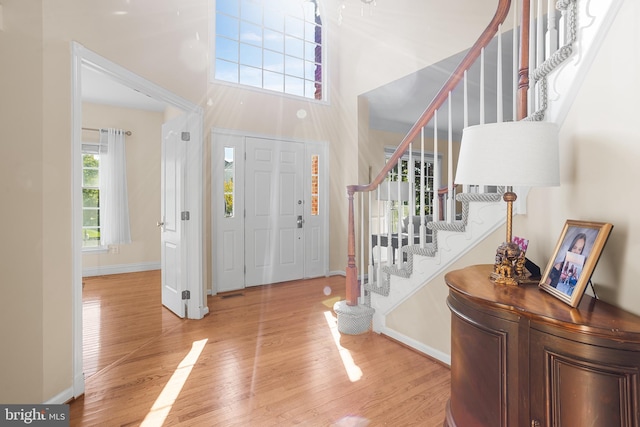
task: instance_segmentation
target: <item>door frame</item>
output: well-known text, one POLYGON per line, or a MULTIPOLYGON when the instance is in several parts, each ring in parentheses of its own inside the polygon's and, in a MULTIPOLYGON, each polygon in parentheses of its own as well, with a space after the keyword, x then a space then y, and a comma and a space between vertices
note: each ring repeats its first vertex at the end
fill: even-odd
MULTIPOLYGON (((320 166, 321 203, 320 208, 321 217, 320 221, 324 230, 320 237, 323 247, 321 273, 309 276, 308 265, 309 261, 304 257, 303 278, 329 276, 329 192, 328 188, 329 182, 329 166, 328 143, 324 141, 306 141, 249 132, 219 128, 212 128, 210 140, 211 156, 211 227, 212 231, 211 262, 213 271, 211 275, 211 292, 214 296, 218 291, 217 282, 219 278, 216 269, 216 260, 220 260, 222 248, 220 233, 222 227, 219 217, 223 209, 221 202, 215 202, 223 199, 223 185, 221 177, 218 173, 224 167, 223 162, 224 155, 216 150, 221 149, 218 136, 228 136, 241 139, 242 153, 238 153, 243 160, 242 165, 238 169, 242 171, 243 179, 246 175, 245 162, 245 138, 255 138, 276 140, 299 143, 303 145, 305 158, 303 163, 304 185, 310 188, 311 177, 308 173, 308 162, 310 154, 320 154, 322 159, 320 166)), ((235 201, 243 212, 245 205, 243 188, 241 201, 235 201)), ((305 203, 305 219, 311 203, 305 203)), ((243 245, 242 251, 244 260, 244 233, 242 235, 241 241, 243 245)), ((244 231, 244 213, 241 219, 242 225, 242 234, 244 231)), ((243 272, 243 288, 245 288, 244 276, 243 272)), ((308 236, 305 232, 305 244, 308 236)), ((303 194, 307 197, 306 188, 303 194)))
POLYGON ((190 291, 191 298, 188 302, 188 318, 201 319, 208 311, 205 287, 203 281, 203 213, 202 153, 203 149, 203 108, 141 77, 75 42, 71 42, 72 60, 71 74, 72 80, 72 195, 72 334, 73 360, 72 368, 73 382, 73 396, 77 397, 84 393, 83 349, 82 288, 82 244, 81 240, 82 218, 82 196, 81 192, 82 172, 81 152, 82 132, 82 108, 81 85, 82 67, 88 67, 103 74, 116 82, 183 111, 191 120, 195 120, 198 134, 193 137, 186 154, 187 171, 184 182, 184 196, 185 209, 190 210, 190 220, 184 222, 185 244, 188 271, 186 289, 190 291))

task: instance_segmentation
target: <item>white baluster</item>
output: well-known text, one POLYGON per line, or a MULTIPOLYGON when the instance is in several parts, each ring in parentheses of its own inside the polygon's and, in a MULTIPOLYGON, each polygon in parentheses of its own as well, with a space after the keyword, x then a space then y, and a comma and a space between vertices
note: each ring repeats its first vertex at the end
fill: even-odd
POLYGON ((413 245, 414 241, 414 235, 415 231, 414 229, 413 218, 415 214, 415 164, 413 158, 413 140, 409 145, 408 168, 407 178, 408 182, 408 198, 407 202, 408 208, 407 229, 408 241, 408 245, 413 245))
POLYGON ((558 31, 556 27, 556 17, 557 11, 555 7, 555 1, 548 0, 547 17, 547 22, 546 45, 546 58, 544 59, 548 59, 558 50, 558 31))
POLYGON ((565 46, 568 42, 571 36, 568 36, 567 25, 568 20, 567 17, 568 10, 569 9, 565 8, 561 10, 561 14, 560 19, 558 25, 558 38, 559 42, 558 46, 565 46))
MULTIPOLYGON (((403 208, 402 185, 402 158, 398 159, 397 171, 397 179, 396 183, 397 189, 397 204, 396 202, 397 216, 396 233, 398 241, 397 250, 398 254, 400 253, 399 249, 400 249, 402 245, 401 232, 402 214, 403 208)), ((402 263, 398 256, 395 260, 397 264, 402 263)))
MULTIPOLYGON (((372 192, 368 192, 368 208, 369 206, 368 221, 369 238, 368 247, 369 253, 368 257, 367 282, 369 284, 373 283, 374 277, 374 263, 373 232, 373 207, 372 192)), ((365 256, 363 251, 363 257, 365 256)))
POLYGON ((435 155, 434 170, 433 195, 432 203, 433 209, 433 217, 438 220, 442 219, 439 217, 440 209, 440 203, 439 198, 438 191, 441 185, 440 181, 440 165, 438 161, 438 155, 439 151, 438 142, 438 112, 437 109, 434 113, 434 117, 433 121, 434 125, 434 157, 435 155))
POLYGON ((496 77, 497 83, 497 117, 496 115, 497 122, 501 123, 503 120, 503 101, 502 78, 502 25, 500 25, 498 30, 497 47, 497 73, 496 77))
POLYGON ((485 51, 482 47, 480 58, 480 117, 480 124, 485 124, 485 110, 484 106, 485 96, 485 66, 484 55, 485 51))
POLYGON ((378 186, 377 204, 378 222, 377 228, 378 232, 377 238, 376 253, 378 261, 377 265, 376 276, 376 286, 381 286, 381 264, 382 266, 381 253, 382 255, 380 241, 383 231, 382 222, 381 218, 382 218, 380 194, 380 187, 385 184, 384 182, 378 186))
POLYGON ((388 179, 386 184, 387 186, 388 201, 387 202, 387 263, 391 265, 393 257, 392 236, 392 215, 391 184, 391 179, 388 179))
POLYGON ((529 80, 528 97, 527 95, 528 104, 527 109, 528 113, 535 111, 535 99, 536 95, 535 85, 531 84, 533 81, 531 75, 536 67, 535 62, 537 57, 531 53, 536 52, 536 47, 535 45, 536 41, 535 32, 536 28, 535 23, 535 13, 530 13, 535 10, 535 0, 530 0, 531 4, 529 18, 529 26, 530 30, 529 43, 529 65, 528 63, 529 80))
POLYGON ((425 200, 426 182, 424 166, 425 165, 424 156, 424 126, 421 129, 421 138, 420 177, 420 189, 421 189, 419 197, 420 215, 420 224, 419 229, 420 243, 420 247, 424 249, 426 237, 425 216, 425 200))
MULTIPOLYGON (((543 26, 544 22, 543 9, 543 0, 538 0, 537 15, 536 20, 537 24, 536 43, 536 60, 535 69, 539 66, 544 62, 545 58, 545 49, 544 38, 545 38, 543 26)), ((541 83, 539 82, 535 82, 535 104, 536 106, 534 112, 543 107, 542 106, 542 101, 540 98, 540 92, 539 87, 541 83)), ((529 112, 532 113, 533 111, 529 112)))
MULTIPOLYGON (((484 90, 485 84, 485 78, 484 67, 485 69, 484 60, 484 47, 481 52, 481 57, 480 55, 481 63, 480 88, 481 88, 480 93, 480 106, 479 104, 480 112, 480 124, 485 124, 485 94, 484 90)), ((478 189, 479 192, 484 193, 485 189, 484 186, 479 186, 478 189)))
POLYGON ((453 139, 452 130, 453 126, 452 121, 452 93, 448 92, 448 116, 449 120, 448 127, 448 187, 447 200, 448 202, 446 206, 447 214, 447 221, 452 223, 455 210, 453 195, 453 147, 453 139))
POLYGON ((512 72, 513 80, 512 89, 513 93, 512 106, 512 120, 516 121, 517 115, 517 101, 518 79, 519 71, 518 64, 519 50, 518 48, 519 44, 518 31, 516 31, 519 26, 519 20, 520 16, 518 7, 520 3, 518 0, 513 3, 513 25, 514 31, 512 31, 512 72))
MULTIPOLYGON (((469 109, 468 102, 468 79, 467 70, 465 70, 463 77, 463 129, 468 127, 468 118, 469 114, 468 113, 469 109)), ((463 184, 463 192, 468 192, 470 187, 468 184, 463 184)))
POLYGON ((365 195, 362 191, 359 198, 360 202, 359 204, 360 210, 360 244, 361 248, 360 253, 360 285, 360 298, 364 298, 364 284, 365 258, 365 226, 364 218, 365 204, 365 195))
POLYGON ((544 36, 544 31, 543 26, 544 22, 543 9, 543 0, 538 0, 537 7, 537 11, 536 15, 535 20, 537 24, 536 29, 536 68, 543 63, 545 59, 544 36))

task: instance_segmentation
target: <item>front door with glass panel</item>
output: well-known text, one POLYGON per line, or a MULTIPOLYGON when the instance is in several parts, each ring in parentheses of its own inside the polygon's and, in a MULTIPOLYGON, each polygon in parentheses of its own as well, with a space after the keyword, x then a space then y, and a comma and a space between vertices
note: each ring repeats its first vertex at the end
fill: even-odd
POLYGON ((245 196, 245 262, 246 268, 245 285, 250 286, 301 279, 304 271, 303 210, 303 161, 304 147, 301 143, 253 138, 246 138, 245 196))
POLYGON ((320 276, 326 273, 326 249, 327 245, 325 207, 321 197, 323 185, 320 165, 323 154, 322 145, 227 134, 214 132, 213 136, 214 146, 212 153, 213 213, 214 242, 213 246, 214 290, 220 292, 241 289, 245 287, 320 276))

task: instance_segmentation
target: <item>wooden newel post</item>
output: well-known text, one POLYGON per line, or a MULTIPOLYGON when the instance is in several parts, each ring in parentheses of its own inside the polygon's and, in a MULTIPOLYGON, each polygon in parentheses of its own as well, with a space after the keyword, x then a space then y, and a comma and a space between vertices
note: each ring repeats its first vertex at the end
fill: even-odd
POLYGON ((520 55, 519 75, 517 97, 517 120, 521 120, 527 117, 528 111, 529 68, 529 47, 530 33, 529 29, 530 9, 530 0, 524 0, 522 3, 522 7, 520 49, 521 54, 520 55))
POLYGON ((348 261, 346 269, 346 303, 350 306, 354 306, 358 304, 358 298, 360 294, 360 288, 357 276, 357 270, 355 258, 355 235, 354 212, 354 190, 351 186, 347 187, 348 207, 348 261))

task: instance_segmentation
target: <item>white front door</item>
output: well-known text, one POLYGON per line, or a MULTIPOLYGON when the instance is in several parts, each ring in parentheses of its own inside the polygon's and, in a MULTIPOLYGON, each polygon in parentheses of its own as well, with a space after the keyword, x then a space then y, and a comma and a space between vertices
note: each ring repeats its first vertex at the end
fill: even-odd
POLYGON ((161 268, 162 304, 180 317, 185 317, 185 305, 182 300, 182 291, 186 289, 185 283, 186 269, 185 264, 186 258, 183 254, 182 240, 183 236, 183 221, 181 217, 184 196, 182 192, 185 177, 186 143, 183 139, 188 139, 185 134, 187 123, 186 115, 182 115, 163 124, 162 129, 161 191, 161 220, 158 224, 161 230, 161 268))
POLYGON ((245 286, 252 286, 301 279, 304 273, 304 206, 303 183, 304 145, 294 142, 246 137, 245 200, 246 215, 245 222, 245 286))
POLYGON ((213 292, 229 292, 251 286, 327 275, 328 221, 328 207, 327 186, 328 168, 325 144, 317 142, 295 142, 256 137, 225 131, 212 131, 212 212, 213 236, 212 244, 213 292))

